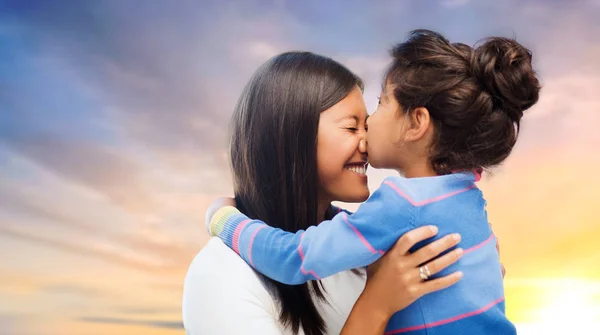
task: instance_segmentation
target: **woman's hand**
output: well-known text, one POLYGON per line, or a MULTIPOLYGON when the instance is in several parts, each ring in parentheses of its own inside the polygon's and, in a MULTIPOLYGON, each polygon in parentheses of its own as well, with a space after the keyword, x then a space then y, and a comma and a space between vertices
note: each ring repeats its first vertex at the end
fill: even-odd
POLYGON ((429 261, 460 242, 460 235, 456 234, 448 235, 421 248, 413 253, 408 252, 417 243, 437 235, 437 227, 429 226, 415 229, 403 235, 392 249, 387 252, 382 258, 368 267, 366 287, 354 307, 342 331, 344 335, 357 334, 382 334, 389 319, 396 312, 405 308, 424 295, 436 291, 449 287, 459 281, 462 277, 462 272, 456 272, 449 275, 431 280, 422 280, 420 268, 422 264, 428 276, 436 274, 457 261, 463 255, 463 250, 458 248, 433 261, 429 261))
POLYGON ((227 206, 231 206, 235 207, 236 203, 234 198, 226 197, 222 197, 218 198, 211 204, 207 210, 205 218, 205 226, 210 235, 210 230, 208 229, 210 225, 210 222, 212 218, 217 211, 223 207, 227 206))
POLYGON ((383 311, 390 316, 397 311, 403 309, 424 295, 448 287, 462 279, 462 272, 456 272, 447 276, 424 282, 420 275, 420 264, 426 265, 431 275, 434 275, 462 258, 463 250, 458 248, 434 261, 427 262, 460 242, 460 235, 454 234, 446 236, 425 246, 411 254, 409 250, 417 243, 437 235, 437 227, 432 226, 419 228, 407 233, 400 238, 394 247, 387 252, 380 260, 368 267, 368 276, 365 293, 373 295, 383 311))

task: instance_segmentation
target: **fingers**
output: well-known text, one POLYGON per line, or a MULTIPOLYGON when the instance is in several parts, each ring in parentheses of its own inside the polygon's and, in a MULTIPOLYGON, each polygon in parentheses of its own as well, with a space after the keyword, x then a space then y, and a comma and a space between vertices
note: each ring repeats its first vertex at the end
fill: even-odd
POLYGON ((458 271, 446 276, 442 277, 432 280, 424 282, 419 286, 419 292, 420 296, 446 288, 451 286, 458 282, 463 276, 462 272, 458 271))
POLYGON ((216 213, 219 210, 223 207, 227 206, 231 206, 235 207, 236 205, 235 199, 230 197, 219 197, 213 201, 213 202, 208 208, 205 215, 205 226, 209 234, 212 235, 210 227, 210 223, 213 217, 216 213))
POLYGON ((399 253, 399 254, 403 255, 407 254, 412 247, 417 243, 432 237, 436 235, 438 231, 438 228, 434 226, 425 226, 417 228, 406 233, 399 239, 389 252, 399 253))
POLYGON ((234 198, 228 197, 224 197, 221 199, 223 202, 224 206, 229 206, 236 207, 236 203, 234 198))
POLYGON ((496 235, 496 248, 499 255, 500 253, 500 248, 499 241, 496 235))
MULTIPOLYGON (((500 253, 500 249, 498 240, 497 236, 495 236, 496 240, 496 248, 498 252, 499 253, 500 253)), ((492 225, 491 221, 490 223, 489 221, 488 223, 491 229, 493 230, 492 225)))
POLYGON ((461 238, 460 234, 450 234, 427 245, 421 248, 415 252, 410 256, 411 260, 411 266, 416 266, 424 263, 432 259, 440 254, 445 251, 455 246, 460 242, 461 238))
MULTIPOLYGON (((446 254, 441 257, 430 262, 426 264, 427 268, 430 272, 429 276, 435 275, 456 262, 462 257, 463 253, 463 249, 458 248, 446 254)), ((419 271, 417 268, 417 272, 419 271)))

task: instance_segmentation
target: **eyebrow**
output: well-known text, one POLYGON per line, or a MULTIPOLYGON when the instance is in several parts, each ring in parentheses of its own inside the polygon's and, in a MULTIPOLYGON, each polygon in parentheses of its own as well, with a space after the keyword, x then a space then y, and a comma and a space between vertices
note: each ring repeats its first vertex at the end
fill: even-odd
POLYGON ((342 121, 350 118, 356 120, 354 121, 359 122, 359 117, 355 115, 346 115, 346 116, 339 118, 338 121, 342 121))

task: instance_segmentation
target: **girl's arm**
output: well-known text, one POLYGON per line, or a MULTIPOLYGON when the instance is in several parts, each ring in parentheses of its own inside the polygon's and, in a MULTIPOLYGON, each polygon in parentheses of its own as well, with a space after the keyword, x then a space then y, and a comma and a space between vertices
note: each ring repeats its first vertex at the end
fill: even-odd
POLYGON ((368 265, 380 258, 402 235, 414 227, 414 220, 417 208, 387 185, 382 185, 354 214, 350 215, 344 212, 337 214, 332 220, 324 221, 317 226, 311 226, 305 231, 291 233, 268 226, 262 221, 250 219, 232 207, 223 207, 212 218, 209 229, 212 234, 218 236, 250 265, 265 275, 277 281, 292 285, 326 277, 342 271, 368 265))

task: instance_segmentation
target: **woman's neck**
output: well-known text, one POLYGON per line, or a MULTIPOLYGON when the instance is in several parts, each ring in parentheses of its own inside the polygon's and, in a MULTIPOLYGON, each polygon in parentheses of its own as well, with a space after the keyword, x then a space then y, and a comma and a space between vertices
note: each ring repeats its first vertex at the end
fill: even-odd
POLYGON ((331 201, 320 201, 318 205, 318 222, 317 224, 327 219, 326 213, 327 215, 327 210, 331 204, 331 201))
POLYGON ((330 206, 333 199, 324 192, 320 191, 318 196, 317 213, 317 221, 319 221, 315 224, 318 224, 323 221, 328 219, 327 215, 327 211, 330 206))

